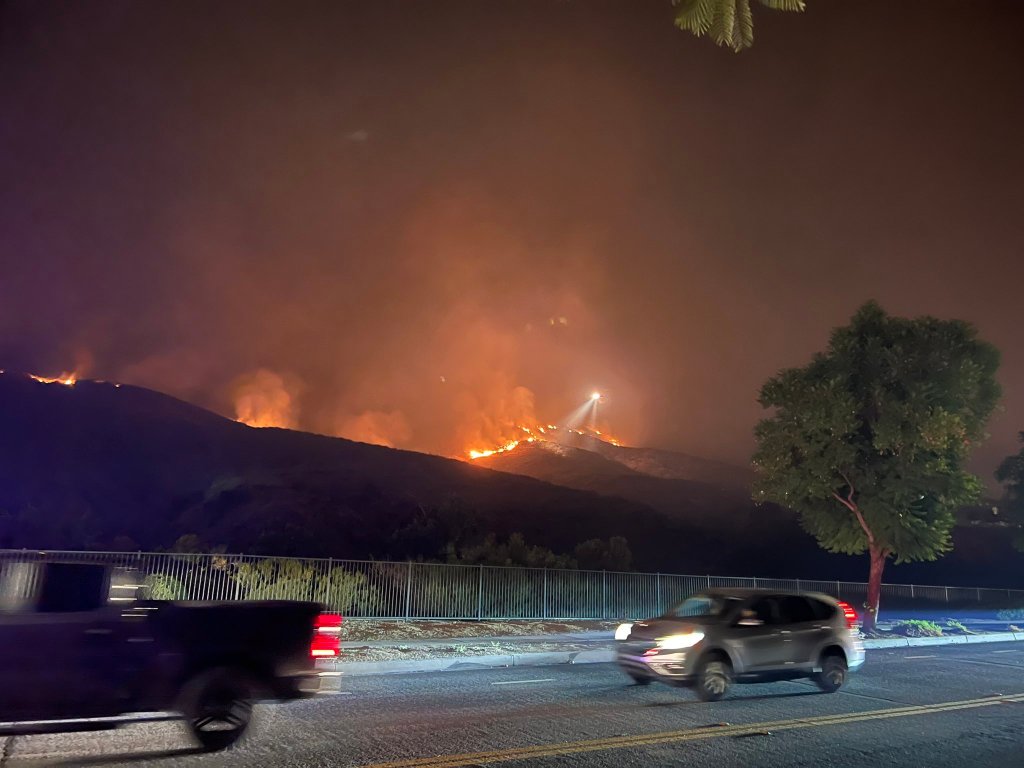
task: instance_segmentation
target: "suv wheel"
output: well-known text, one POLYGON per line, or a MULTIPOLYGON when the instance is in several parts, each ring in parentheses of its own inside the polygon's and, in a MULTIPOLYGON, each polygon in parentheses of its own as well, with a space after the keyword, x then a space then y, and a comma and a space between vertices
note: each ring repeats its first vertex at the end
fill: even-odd
POLYGON ((696 686, 696 692, 699 698, 704 701, 719 701, 725 696, 732 684, 732 668, 728 661, 718 656, 712 656, 702 662, 697 673, 696 686))
POLYGON ((838 691, 846 681, 848 669, 846 662, 842 657, 836 654, 830 654, 823 659, 821 672, 816 674, 814 679, 819 688, 826 693, 832 693, 838 691))
POLYGON ((641 686, 649 685, 652 681, 650 677, 629 672, 628 676, 633 680, 634 684, 641 686))

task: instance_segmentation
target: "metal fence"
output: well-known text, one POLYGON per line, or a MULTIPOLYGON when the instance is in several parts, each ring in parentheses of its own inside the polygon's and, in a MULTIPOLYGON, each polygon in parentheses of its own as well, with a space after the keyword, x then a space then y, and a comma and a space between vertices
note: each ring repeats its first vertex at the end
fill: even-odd
MULTIPOLYGON (((222 554, 139 553, 0 550, 0 568, 8 570, 12 562, 46 559, 72 559, 135 568, 141 572, 153 598, 179 600, 301 599, 318 601, 350 618, 405 619, 617 619, 656 615, 691 594, 711 587, 746 587, 821 592, 858 606, 866 600, 866 584, 855 582, 596 571, 422 563, 283 558, 222 554)), ((887 584, 882 587, 883 608, 923 608, 944 605, 961 608, 1024 607, 1024 590, 887 584)))

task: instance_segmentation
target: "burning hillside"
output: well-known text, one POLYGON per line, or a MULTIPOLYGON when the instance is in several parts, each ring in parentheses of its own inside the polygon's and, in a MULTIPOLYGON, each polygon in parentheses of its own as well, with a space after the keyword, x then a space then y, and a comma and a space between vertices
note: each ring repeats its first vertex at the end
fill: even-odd
POLYGON ((31 374, 28 374, 28 377, 38 382, 48 384, 61 384, 69 387, 74 386, 78 379, 76 373, 62 372, 59 376, 53 377, 48 377, 31 374))
POLYGON ((604 400, 600 392, 594 392, 586 401, 567 416, 565 426, 534 423, 530 424, 514 423, 508 426, 512 433, 509 437, 487 447, 475 446, 466 450, 466 454, 470 460, 477 460, 513 451, 520 445, 526 443, 551 443, 574 447, 579 438, 590 438, 615 447, 621 446, 620 441, 597 428, 598 405, 604 400))
POLYGON ((549 424, 545 426, 526 427, 521 425, 516 427, 524 434, 521 438, 511 440, 494 448, 477 448, 468 450, 467 455, 470 460, 477 460, 512 451, 522 444, 539 443, 550 443, 562 445, 573 445, 576 438, 589 437, 616 447, 622 446, 619 441, 597 429, 585 428, 561 427, 549 424))

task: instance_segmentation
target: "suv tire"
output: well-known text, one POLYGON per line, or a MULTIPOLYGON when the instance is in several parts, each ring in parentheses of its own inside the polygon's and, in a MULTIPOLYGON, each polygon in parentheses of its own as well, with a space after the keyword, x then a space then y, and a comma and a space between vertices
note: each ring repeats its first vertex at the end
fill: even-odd
POLYGON ((843 657, 834 653, 825 656, 822 661, 822 670, 814 676, 814 681, 823 692, 830 693, 838 691, 846 682, 848 670, 847 664, 843 657))
POLYGON ((721 700, 725 696, 732 684, 732 668, 730 662, 720 655, 712 655, 701 661, 697 672, 695 689, 698 697, 703 701, 709 702, 721 700))

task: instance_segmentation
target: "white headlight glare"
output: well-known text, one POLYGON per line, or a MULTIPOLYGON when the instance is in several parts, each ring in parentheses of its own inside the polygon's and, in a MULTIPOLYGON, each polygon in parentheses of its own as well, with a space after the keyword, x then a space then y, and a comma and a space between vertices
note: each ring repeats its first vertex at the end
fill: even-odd
POLYGON ((618 626, 615 632, 615 640, 627 640, 633 625, 632 623, 623 623, 618 626))
POLYGON ((663 649, 670 650, 682 649, 692 647, 701 641, 705 635, 701 632, 694 632, 686 634, 673 635, 659 639, 657 642, 658 647, 663 649))

